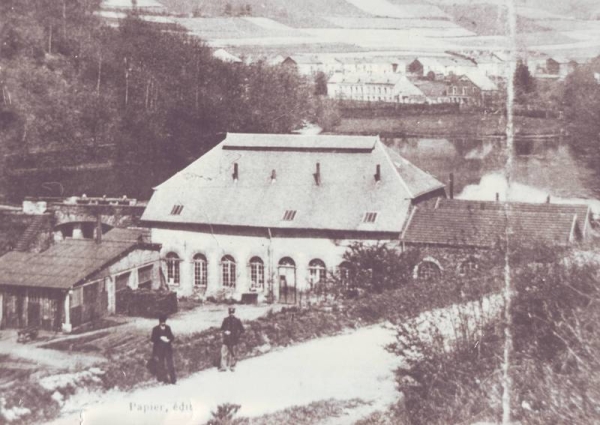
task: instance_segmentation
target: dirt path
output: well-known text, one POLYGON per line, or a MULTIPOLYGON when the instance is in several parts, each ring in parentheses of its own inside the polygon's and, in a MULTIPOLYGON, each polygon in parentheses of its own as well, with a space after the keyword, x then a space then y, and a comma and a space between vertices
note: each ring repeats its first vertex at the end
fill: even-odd
POLYGON ((394 335, 392 330, 377 326, 359 330, 349 334, 316 340, 240 362, 235 372, 219 372, 215 369, 200 372, 180 381, 174 386, 169 385, 140 389, 131 393, 115 392, 103 395, 91 394, 74 396, 63 408, 63 417, 53 422, 52 425, 104 424, 108 423, 151 424, 176 423, 183 425, 204 423, 210 416, 210 412, 222 403, 236 403, 242 406, 239 415, 252 417, 274 412, 296 405, 302 406, 312 402, 332 398, 342 400, 357 398, 373 403, 363 414, 383 409, 397 398, 393 371, 399 360, 384 350, 383 346, 393 341, 394 335))

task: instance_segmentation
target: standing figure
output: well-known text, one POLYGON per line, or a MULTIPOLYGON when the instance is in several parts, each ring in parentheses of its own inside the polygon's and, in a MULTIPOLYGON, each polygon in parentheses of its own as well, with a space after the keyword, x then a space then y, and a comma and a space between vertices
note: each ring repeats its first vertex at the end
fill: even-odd
POLYGON ((223 344, 221 350, 221 356, 220 371, 224 371, 228 368, 232 371, 234 371, 237 359, 236 358, 236 346, 242 333, 244 333, 244 328, 240 320, 235 315, 235 308, 231 307, 229 309, 229 316, 224 319, 222 325, 221 329, 223 333, 223 344))
POLYGON ((157 377, 160 382, 175 384, 176 383, 176 379, 173 360, 172 342, 174 341, 174 337, 170 327, 166 323, 167 318, 164 314, 159 317, 159 325, 153 328, 151 336, 151 341, 153 344, 153 357, 157 363, 157 377))

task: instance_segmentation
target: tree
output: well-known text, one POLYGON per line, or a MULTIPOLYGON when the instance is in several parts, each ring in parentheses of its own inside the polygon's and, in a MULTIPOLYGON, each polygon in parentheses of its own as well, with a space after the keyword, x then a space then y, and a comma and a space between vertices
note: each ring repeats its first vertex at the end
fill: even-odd
POLYGON ((529 68, 523 62, 519 62, 515 71, 514 78, 514 84, 516 95, 517 100, 521 102, 525 100, 525 96, 535 91, 535 82, 533 78, 530 73, 529 68))
POLYGON ((320 96, 326 96, 327 94, 327 81, 328 83, 327 77, 325 73, 321 71, 319 71, 315 76, 315 95, 320 96))

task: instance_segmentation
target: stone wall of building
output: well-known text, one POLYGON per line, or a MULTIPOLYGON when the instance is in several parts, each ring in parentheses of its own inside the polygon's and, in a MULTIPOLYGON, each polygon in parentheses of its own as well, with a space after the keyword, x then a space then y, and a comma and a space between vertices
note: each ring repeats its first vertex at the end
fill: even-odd
MULTIPOLYGON (((168 275, 165 259, 170 252, 176 254, 179 260, 180 284, 170 286, 181 296, 189 296, 200 291, 205 297, 227 291, 236 299, 250 290, 251 282, 250 260, 254 257, 259 257, 264 263, 265 284, 260 294, 267 295, 271 284, 275 298, 279 299, 279 288, 280 276, 286 276, 287 283, 291 285, 295 283, 296 291, 306 291, 310 286, 310 276, 309 263, 316 259, 323 261, 328 272, 334 272, 342 261, 342 257, 353 240, 339 240, 322 237, 269 237, 265 230, 265 236, 235 235, 186 230, 176 230, 152 228, 152 242, 162 244, 161 257, 163 261, 162 265, 166 276, 168 275), (207 260, 207 277, 208 283, 206 288, 194 288, 194 264, 193 259, 196 254, 203 254, 207 260), (222 284, 222 269, 221 262, 224 256, 232 256, 236 265, 236 284, 234 289, 224 288, 222 284), (292 259, 295 267, 280 267, 280 261, 285 258, 292 259)), ((369 241, 375 244, 379 241, 369 241)))

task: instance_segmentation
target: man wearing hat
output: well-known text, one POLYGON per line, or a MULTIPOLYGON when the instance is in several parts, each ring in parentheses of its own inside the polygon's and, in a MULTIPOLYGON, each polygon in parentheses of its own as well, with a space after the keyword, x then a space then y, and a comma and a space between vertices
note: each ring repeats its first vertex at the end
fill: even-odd
POLYGON ((244 328, 240 320, 235 315, 235 308, 231 307, 229 309, 229 316, 224 319, 221 328, 223 335, 223 344, 221 350, 221 354, 220 371, 224 371, 228 368, 232 371, 234 371, 236 360, 236 346, 242 333, 244 332, 244 328))
POLYGON ((157 363, 157 367, 156 374, 159 381, 162 382, 174 384, 176 383, 176 379, 173 360, 172 343, 174 341, 174 337, 170 327, 166 323, 167 317, 164 315, 159 315, 159 325, 153 328, 151 336, 151 341, 153 344, 153 357, 157 363))

